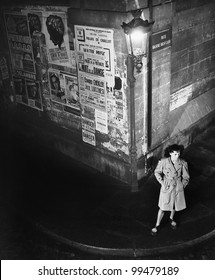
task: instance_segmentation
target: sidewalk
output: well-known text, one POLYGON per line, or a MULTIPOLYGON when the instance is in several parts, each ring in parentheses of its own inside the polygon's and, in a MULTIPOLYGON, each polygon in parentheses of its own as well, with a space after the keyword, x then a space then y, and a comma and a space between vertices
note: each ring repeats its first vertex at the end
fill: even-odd
POLYGON ((184 151, 184 158, 188 161, 191 177, 190 182, 186 189, 187 209, 176 214, 176 219, 179 225, 177 230, 173 232, 167 222, 169 215, 164 216, 162 229, 157 236, 151 236, 150 231, 155 224, 158 207, 159 185, 153 175, 141 186, 139 193, 132 193, 126 189, 121 182, 103 175, 57 153, 52 152, 32 144, 24 143, 22 148, 20 148, 21 139, 16 139, 16 148, 10 153, 10 158, 5 166, 15 169, 12 176, 7 176, 11 187, 16 181, 16 188, 11 191, 14 200, 18 211, 22 211, 30 222, 34 224, 37 228, 52 239, 69 247, 77 249, 83 252, 106 256, 114 256, 128 258, 145 257, 168 252, 172 252, 192 246, 210 238, 215 235, 215 128, 211 128, 202 139, 184 151))

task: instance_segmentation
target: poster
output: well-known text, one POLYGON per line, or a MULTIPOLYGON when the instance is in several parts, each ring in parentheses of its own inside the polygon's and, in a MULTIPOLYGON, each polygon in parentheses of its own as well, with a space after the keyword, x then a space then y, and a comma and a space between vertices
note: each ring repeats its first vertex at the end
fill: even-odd
POLYGON ((94 146, 96 145, 95 134, 96 133, 93 133, 87 130, 83 129, 82 130, 82 137, 83 141, 89 144, 94 146))
MULTIPOLYGON (((5 22, 6 26, 12 66, 14 89, 16 100, 19 103, 29 106, 38 110, 43 110, 40 83, 35 80, 40 80, 37 76, 36 70, 37 60, 40 55, 38 51, 40 45, 34 40, 33 35, 35 31, 39 33, 41 31, 41 27, 39 17, 33 16, 30 17, 29 15, 22 13, 5 13, 5 22)), ((41 68, 40 66, 39 72, 41 72, 41 68)))
POLYGON ((66 104, 74 108, 75 109, 80 110, 80 106, 79 91, 78 86, 77 77, 69 75, 65 75, 66 94, 65 99, 66 97, 66 104))
POLYGON ((176 92, 172 93, 170 97, 170 111, 172 111, 181 106, 187 103, 191 97, 192 95, 192 84, 181 89, 176 92))
POLYGON ((6 80, 9 79, 9 72, 6 58, 5 57, 0 55, 0 67, 1 75, 0 75, 2 80, 6 80))
POLYGON ((81 118, 82 124, 82 140, 85 142, 94 146, 96 145, 95 130, 95 109, 89 106, 82 106, 82 114, 81 118))
POLYGON ((25 104, 28 105, 28 100, 26 86, 26 80, 23 78, 14 76, 13 78, 14 84, 15 93, 16 97, 16 101, 19 103, 25 104))
POLYGON ((45 35, 46 39, 47 48, 48 56, 48 61, 50 64, 54 64, 66 66, 70 67, 70 59, 69 38, 67 28, 67 24, 66 13, 62 12, 43 12, 43 25, 42 29, 45 35))
MULTIPOLYGON (((94 111, 93 120, 95 123, 96 130, 106 134, 108 133, 107 116, 107 88, 114 88, 114 53, 113 34, 113 30, 109 29, 99 28, 84 26, 75 26, 75 34, 76 60, 78 71, 78 83, 79 87, 80 103, 82 107, 91 107, 94 111)), ((82 125, 82 133, 83 141, 95 146, 95 135, 90 131, 85 129, 85 125, 82 125)), ((84 124, 87 122, 83 119, 84 124)))
POLYGON ((40 109, 41 111, 42 107, 41 93, 40 88, 40 83, 35 81, 30 80, 26 80, 26 84, 28 100, 28 105, 33 108, 40 109))
POLYGON ((96 130, 106 134, 108 133, 108 126, 107 117, 107 113, 100 110, 97 110, 96 108, 95 112, 95 116, 96 130))
POLYGON ((114 87, 114 51, 113 34, 113 30, 109 29, 91 27, 83 26, 75 26, 76 46, 76 51, 82 53, 82 62, 81 57, 78 56, 79 68, 79 71, 82 71, 104 77, 107 83, 107 87, 114 87), (82 70, 80 68, 81 62, 82 64, 82 70))
POLYGON ((91 106, 94 108, 97 108, 105 111, 106 109, 106 104, 105 85, 105 80, 98 77, 95 77, 87 75, 79 74, 79 82, 80 100, 81 104, 91 106))
POLYGON ((36 80, 35 72, 35 68, 33 55, 31 39, 28 26, 27 16, 22 14, 16 14, 10 13, 12 14, 5 13, 5 21, 9 45, 12 64, 12 69, 14 74, 21 77, 36 80))
MULTIPOLYGON (((78 88, 77 77, 73 76, 68 73, 64 73, 64 72, 53 69, 49 69, 49 80, 51 92, 51 100, 55 102, 63 104, 72 108, 76 110, 80 111, 80 107, 79 94, 78 88)), ((62 107, 57 106, 57 111, 61 108, 63 112, 64 108, 65 107, 62 107)), ((69 111, 65 108, 68 113, 69 111)))

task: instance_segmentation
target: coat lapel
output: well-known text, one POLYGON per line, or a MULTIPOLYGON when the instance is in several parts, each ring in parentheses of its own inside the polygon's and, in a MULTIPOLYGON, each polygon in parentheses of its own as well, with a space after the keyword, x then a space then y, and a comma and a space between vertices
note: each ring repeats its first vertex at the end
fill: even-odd
POLYGON ((174 165, 169 157, 168 162, 169 168, 173 174, 177 172, 181 167, 181 161, 179 158, 175 164, 174 165))
POLYGON ((177 172, 180 168, 181 170, 181 161, 179 158, 175 164, 175 169, 177 172))

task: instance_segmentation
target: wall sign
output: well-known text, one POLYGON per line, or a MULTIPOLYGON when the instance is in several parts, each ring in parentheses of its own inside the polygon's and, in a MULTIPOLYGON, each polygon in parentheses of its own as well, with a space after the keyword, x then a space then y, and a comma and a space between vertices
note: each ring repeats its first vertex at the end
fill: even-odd
POLYGON ((153 34, 152 35, 152 51, 157 51, 162 49, 165 48, 169 47, 171 44, 171 30, 169 29, 153 34))

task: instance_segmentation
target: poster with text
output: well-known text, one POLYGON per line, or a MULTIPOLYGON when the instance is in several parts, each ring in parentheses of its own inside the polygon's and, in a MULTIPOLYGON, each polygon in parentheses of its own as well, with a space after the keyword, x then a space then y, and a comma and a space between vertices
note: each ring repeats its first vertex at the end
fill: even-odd
POLYGON ((5 13, 5 21, 10 51, 12 66, 13 73, 21 77, 36 80, 34 59, 33 55, 31 38, 28 26, 27 16, 22 14, 10 13, 5 13))
POLYGON ((77 58, 78 70, 79 71, 87 73, 102 77, 104 77, 108 87, 114 87, 114 49, 113 34, 113 30, 109 29, 92 27, 86 26, 75 26, 76 47, 76 51, 82 53, 82 59, 78 54, 77 58))

